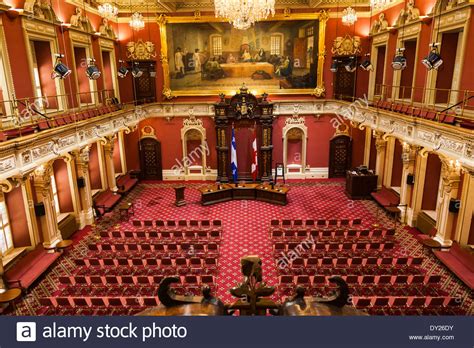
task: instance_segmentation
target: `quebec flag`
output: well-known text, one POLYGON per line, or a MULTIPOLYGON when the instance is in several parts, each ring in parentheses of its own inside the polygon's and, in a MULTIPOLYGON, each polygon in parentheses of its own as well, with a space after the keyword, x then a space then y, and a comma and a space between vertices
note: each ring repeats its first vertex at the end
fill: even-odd
POLYGON ((236 151, 236 144, 234 128, 232 126, 232 131, 231 150, 231 165, 233 180, 235 182, 237 182, 238 176, 237 154, 236 151))

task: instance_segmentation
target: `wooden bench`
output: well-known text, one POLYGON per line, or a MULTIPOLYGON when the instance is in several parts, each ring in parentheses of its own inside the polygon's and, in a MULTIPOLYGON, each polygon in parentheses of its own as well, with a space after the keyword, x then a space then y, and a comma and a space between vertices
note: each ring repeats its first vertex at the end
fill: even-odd
POLYGON ((138 183, 139 180, 136 178, 135 174, 134 174, 130 172, 126 174, 121 176, 117 179, 118 194, 119 193, 123 195, 126 194, 132 190, 138 183))
POLYGON ((61 253, 55 252, 49 252, 39 246, 38 248, 24 256, 5 273, 4 278, 9 287, 17 287, 25 290, 29 288, 42 274, 46 272, 51 265, 60 257, 61 253))
POLYGON ((474 256, 468 251, 462 249, 458 243, 453 242, 452 246, 447 250, 437 250, 433 251, 436 257, 449 269, 462 281, 472 290, 474 289, 474 256))
POLYGON ((398 206, 400 203, 400 199, 397 193, 391 189, 387 188, 383 186, 381 190, 376 192, 372 192, 371 195, 373 199, 383 207, 385 208, 398 206))
POLYGON ((113 192, 109 189, 100 193, 94 198, 94 209, 99 217, 111 211, 117 205, 121 198, 121 195, 113 192))

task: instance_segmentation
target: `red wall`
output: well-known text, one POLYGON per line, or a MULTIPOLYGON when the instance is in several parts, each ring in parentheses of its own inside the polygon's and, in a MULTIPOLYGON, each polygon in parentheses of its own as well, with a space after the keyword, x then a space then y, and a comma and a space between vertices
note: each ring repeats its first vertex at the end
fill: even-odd
POLYGON ((402 154, 402 147, 401 143, 397 140, 395 140, 394 154, 392 171, 391 186, 394 187, 400 187, 401 185, 403 167, 402 154))
POLYGON ((114 148, 113 155, 114 169, 116 174, 121 173, 122 171, 121 159, 120 154, 120 149, 118 140, 117 137, 114 141, 114 148))
POLYGON ((23 247, 32 245, 30 239, 24 202, 21 187, 16 187, 10 192, 5 194, 5 200, 9 217, 10 225, 12 233, 13 243, 15 247, 23 247))
POLYGON ((54 161, 53 166, 54 176, 56 184, 57 191, 59 204, 61 213, 73 212, 74 210, 70 185, 68 175, 67 165, 65 161, 61 159, 57 159, 59 160, 54 161))

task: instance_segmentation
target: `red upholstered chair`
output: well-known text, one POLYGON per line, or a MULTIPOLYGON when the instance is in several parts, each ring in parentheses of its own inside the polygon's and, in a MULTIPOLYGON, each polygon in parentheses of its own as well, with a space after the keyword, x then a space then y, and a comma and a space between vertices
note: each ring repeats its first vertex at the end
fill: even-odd
POLYGON ((370 298, 357 298, 355 301, 355 307, 360 308, 366 308, 370 306, 372 301, 372 299, 370 298))
POLYGON ((122 299, 118 297, 111 297, 107 298, 109 305, 109 306, 116 307, 123 307, 122 299))
POLYGON ((317 224, 318 227, 321 227, 326 226, 327 220, 325 219, 318 219, 317 224))
POLYGON ((204 265, 206 273, 212 273, 216 271, 217 271, 217 259, 212 257, 206 257, 204 261, 204 265))
POLYGON ((356 225, 360 225, 362 223, 362 219, 358 218, 352 220, 352 224, 351 224, 352 226, 356 225))
POLYGON ((211 228, 211 224, 209 220, 201 220, 200 226, 201 224, 201 229, 209 229, 211 228))
POLYGON ((280 281, 279 290, 281 294, 281 295, 286 296, 291 295, 295 287, 294 279, 292 275, 283 275, 281 276, 280 277, 280 281))
POLYGON ((409 299, 408 297, 396 297, 392 300, 391 307, 400 308, 406 307, 409 299))
POLYGON ((213 220, 212 224, 213 224, 214 227, 222 227, 222 223, 221 220, 213 220))
POLYGON ((158 302, 157 298, 153 297, 144 297, 143 300, 144 306, 149 307, 154 307, 158 305, 158 302))
POLYGON ((272 219, 271 222, 271 227, 274 228, 279 228, 280 226, 280 221, 275 219, 272 219))
POLYGON ((305 226, 308 228, 313 228, 315 224, 315 221, 312 219, 307 219, 305 222, 305 226))
POLYGON ((138 220, 133 220, 132 223, 133 226, 136 227, 141 228, 142 226, 142 222, 138 220))

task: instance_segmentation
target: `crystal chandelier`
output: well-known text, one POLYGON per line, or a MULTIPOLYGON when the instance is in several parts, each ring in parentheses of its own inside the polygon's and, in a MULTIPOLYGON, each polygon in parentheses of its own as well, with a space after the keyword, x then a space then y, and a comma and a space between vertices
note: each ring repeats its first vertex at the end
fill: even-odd
POLYGON ((353 25, 357 20, 357 14, 355 10, 351 7, 349 7, 344 10, 343 9, 342 22, 343 24, 349 26, 353 25))
POLYGON ((236 28, 242 30, 248 29, 256 22, 267 18, 275 14, 275 0, 215 0, 215 11, 216 17, 221 17, 226 19, 236 28))
POLYGON ((374 9, 379 9, 383 8, 387 6, 391 3, 392 3, 392 0, 370 0, 370 4, 373 10, 374 9))
POLYGON ((145 23, 144 18, 142 14, 138 12, 135 12, 131 17, 129 24, 132 29, 136 31, 139 31, 145 28, 145 23))
POLYGON ((115 6, 109 3, 105 3, 103 4, 98 6, 98 10, 100 15, 105 18, 111 19, 112 18, 117 17, 118 13, 119 13, 119 9, 115 6))

